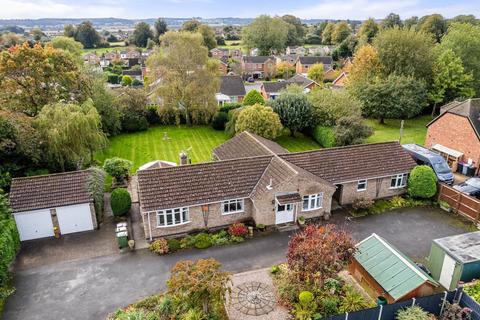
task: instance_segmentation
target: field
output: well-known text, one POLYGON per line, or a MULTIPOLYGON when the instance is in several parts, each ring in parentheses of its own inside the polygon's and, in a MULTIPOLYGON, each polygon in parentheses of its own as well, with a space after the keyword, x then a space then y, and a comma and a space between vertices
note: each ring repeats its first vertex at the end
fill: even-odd
POLYGON ((129 47, 124 45, 126 44, 123 42, 113 42, 115 43, 110 43, 110 47, 106 48, 101 48, 83 49, 83 51, 84 53, 95 52, 98 54, 102 54, 107 52, 116 51, 120 51, 124 50, 129 47))
MULTIPOLYGON (((425 115, 413 119, 405 120, 403 136, 401 140, 401 144, 410 143, 415 143, 423 145, 425 141, 426 132, 427 132, 426 124, 432 120, 431 115, 425 115)), ((399 140, 400 134, 400 120, 385 120, 385 124, 379 124, 378 120, 370 119, 366 121, 374 128, 375 132, 367 141, 369 143, 387 141, 399 140)))
POLYGON ((229 49, 241 49, 243 53, 247 54, 247 50, 243 45, 241 40, 226 40, 225 43, 225 45, 219 45, 218 48, 229 49))

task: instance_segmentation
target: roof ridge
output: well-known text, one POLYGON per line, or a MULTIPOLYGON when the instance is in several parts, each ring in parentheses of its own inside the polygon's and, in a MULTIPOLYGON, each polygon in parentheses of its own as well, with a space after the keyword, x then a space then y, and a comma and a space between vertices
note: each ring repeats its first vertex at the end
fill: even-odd
POLYGON ((271 149, 266 146, 263 142, 256 138, 253 134, 248 131, 242 131, 244 132, 255 141, 257 142, 265 149, 273 155, 276 155, 271 149))
POLYGON ((90 168, 79 170, 69 171, 65 172, 51 173, 42 174, 38 175, 21 177, 12 178, 12 182, 14 181, 31 179, 38 178, 48 177, 65 175, 70 174, 77 174, 86 172, 91 171, 92 167, 88 167, 90 168))
POLYGON ((374 145, 379 145, 390 144, 399 143, 399 141, 398 140, 395 140, 391 141, 387 141, 370 143, 360 144, 345 146, 333 147, 317 149, 303 151, 297 152, 293 152, 282 154, 281 155, 281 156, 288 155, 292 155, 303 154, 319 152, 330 150, 346 149, 350 149, 352 148, 369 146, 374 145))

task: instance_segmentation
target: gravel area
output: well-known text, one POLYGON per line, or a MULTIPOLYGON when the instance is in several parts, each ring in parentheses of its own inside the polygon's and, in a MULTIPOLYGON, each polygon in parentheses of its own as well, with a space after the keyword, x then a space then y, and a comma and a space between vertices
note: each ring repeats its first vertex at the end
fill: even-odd
POLYGON ((276 295, 272 280, 269 273, 269 268, 234 274, 232 278, 232 292, 227 298, 227 311, 230 320, 286 320, 291 318, 287 310, 276 303, 276 295))

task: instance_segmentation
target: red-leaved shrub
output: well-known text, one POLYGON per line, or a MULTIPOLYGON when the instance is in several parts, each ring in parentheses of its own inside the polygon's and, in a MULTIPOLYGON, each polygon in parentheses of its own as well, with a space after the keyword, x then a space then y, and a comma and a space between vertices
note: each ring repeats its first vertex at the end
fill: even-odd
POLYGON ((228 233, 232 236, 242 237, 247 235, 248 233, 248 228, 242 223, 238 222, 231 225, 228 230, 228 233))

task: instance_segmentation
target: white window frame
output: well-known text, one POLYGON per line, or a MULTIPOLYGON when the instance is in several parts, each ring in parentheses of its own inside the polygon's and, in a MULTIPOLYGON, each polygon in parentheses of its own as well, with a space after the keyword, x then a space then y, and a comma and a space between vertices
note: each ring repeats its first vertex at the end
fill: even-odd
POLYGON ((232 214, 241 213, 245 211, 245 203, 243 198, 238 198, 240 199, 234 199, 228 200, 221 202, 221 209, 222 215, 228 215, 232 214), (230 211, 230 209, 227 211, 225 211, 225 205, 228 205, 229 209, 231 203, 236 203, 237 209, 238 210, 230 211), (239 203, 241 208, 239 210, 238 207, 239 203))
POLYGON ((183 225, 190 223, 189 214, 189 207, 180 207, 178 208, 173 208, 161 210, 156 211, 157 228, 165 228, 178 226, 183 225), (179 216, 179 222, 176 222, 175 216, 178 212, 179 216), (168 224, 168 216, 171 216, 171 224, 168 224), (162 217, 163 219, 163 224, 160 223, 162 217))
POLYGON ((361 192, 366 190, 367 188, 368 183, 367 179, 362 179, 364 180, 358 180, 357 183, 357 192, 361 192), (359 187, 362 185, 363 185, 363 187, 359 187))
POLYGON ((408 173, 404 173, 402 174, 398 174, 391 177, 390 185, 390 189, 396 189, 405 188, 407 184, 408 173), (395 179, 395 184, 393 187, 392 184, 395 179))
POLYGON ((321 193, 307 195, 303 196, 302 201, 302 211, 308 211, 317 210, 323 208, 323 192, 319 192, 321 193), (307 207, 306 209, 304 205, 306 200, 307 202, 307 207))

